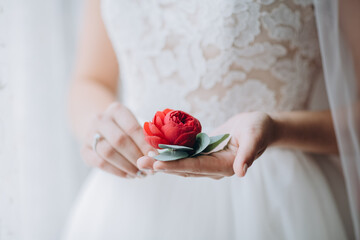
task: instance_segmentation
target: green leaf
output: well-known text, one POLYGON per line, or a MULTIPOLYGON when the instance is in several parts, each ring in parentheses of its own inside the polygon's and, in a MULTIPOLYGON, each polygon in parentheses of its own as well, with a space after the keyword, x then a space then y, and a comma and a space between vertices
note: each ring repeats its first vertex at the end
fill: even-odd
POLYGON ((210 143, 203 152, 207 153, 208 152, 209 152, 213 150, 222 142, 227 139, 230 135, 231 134, 223 134, 221 135, 210 137, 210 143))
POLYGON ((196 135, 196 140, 194 148, 195 152, 191 155, 191 157, 195 156, 202 152, 210 143, 210 139, 208 135, 204 133, 200 133, 196 135))
POLYGON ((167 150, 160 153, 160 154, 154 157, 156 160, 163 161, 170 161, 177 160, 188 157, 190 155, 186 152, 185 152, 178 150, 167 150))
POLYGON ((188 147, 185 146, 173 145, 159 144, 158 146, 160 147, 158 148, 167 149, 179 150, 184 151, 191 151, 195 149, 188 147))

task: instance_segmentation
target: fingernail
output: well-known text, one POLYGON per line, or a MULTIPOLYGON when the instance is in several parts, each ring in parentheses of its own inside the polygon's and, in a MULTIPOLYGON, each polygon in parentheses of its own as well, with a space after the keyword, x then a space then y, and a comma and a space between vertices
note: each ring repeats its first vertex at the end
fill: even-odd
POLYGON ((136 177, 143 178, 147 175, 143 172, 144 171, 139 170, 136 175, 138 176, 136 177))
POLYGON ((246 163, 245 162, 243 169, 244 177, 246 173, 248 168, 248 164, 246 163))
POLYGON ((166 169, 156 169, 155 172, 166 172, 166 169))
POLYGON ((156 154, 154 151, 149 151, 148 154, 149 157, 153 157, 157 155, 156 154))

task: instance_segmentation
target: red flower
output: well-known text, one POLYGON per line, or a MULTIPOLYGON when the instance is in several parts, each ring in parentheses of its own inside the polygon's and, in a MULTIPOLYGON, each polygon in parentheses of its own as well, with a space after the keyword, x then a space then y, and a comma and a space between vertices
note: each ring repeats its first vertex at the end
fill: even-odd
POLYGON ((182 111, 177 111, 170 109, 165 109, 164 111, 160 111, 156 112, 152 122, 145 122, 144 127, 145 140, 151 145, 155 148, 159 149, 158 145, 160 144, 177 145, 190 147, 194 146, 197 134, 201 132, 201 125, 199 120, 188 114, 182 111))

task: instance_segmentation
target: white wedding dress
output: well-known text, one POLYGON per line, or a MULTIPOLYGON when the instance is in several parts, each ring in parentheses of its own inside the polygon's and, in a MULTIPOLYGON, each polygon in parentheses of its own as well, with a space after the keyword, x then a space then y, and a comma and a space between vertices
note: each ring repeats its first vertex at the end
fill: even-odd
MULTIPOLYGON (((102 5, 103 18, 117 55, 121 71, 121 90, 122 100, 134 113, 140 121, 151 120, 155 112, 166 108, 181 109, 199 118, 206 133, 235 114, 246 111, 288 111, 309 109, 310 96, 314 85, 321 79, 322 69, 312 0, 103 0, 102 5)), ((274 148, 269 148, 250 168, 245 178, 230 177, 219 180, 179 177, 160 173, 141 179, 131 180, 119 178, 97 170, 93 171, 85 184, 72 213, 64 236, 66 240, 164 239, 168 240, 207 239, 341 239, 352 238, 341 173, 328 157, 311 155, 298 151, 274 148), (334 198, 335 194, 343 199, 334 198)))

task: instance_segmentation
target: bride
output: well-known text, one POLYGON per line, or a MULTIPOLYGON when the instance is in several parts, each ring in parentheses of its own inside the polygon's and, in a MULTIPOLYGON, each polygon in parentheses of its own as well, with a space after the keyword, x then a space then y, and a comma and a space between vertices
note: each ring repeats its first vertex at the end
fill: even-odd
MULTIPOLYGON (((338 164, 329 154, 339 154, 330 110, 312 110, 321 100, 311 98, 316 85, 322 82, 322 69, 313 3, 308 0, 248 0, 244 1, 230 0, 156 0, 152 1, 114 0, 88 0, 86 8, 73 84, 71 90, 71 115, 74 130, 82 145, 82 157, 86 163, 98 169, 92 172, 84 186, 74 207, 64 236, 65 240, 137 239, 353 239, 343 180, 338 164), (144 139, 142 122, 151 120, 155 112, 169 108, 186 111, 199 119, 203 126, 203 131, 212 134, 231 133, 230 145, 224 150, 210 155, 169 162, 159 162, 152 158, 156 152, 144 139), (95 136, 99 136, 93 146, 95 136)), ((316 93, 325 96, 324 88, 316 93)))

